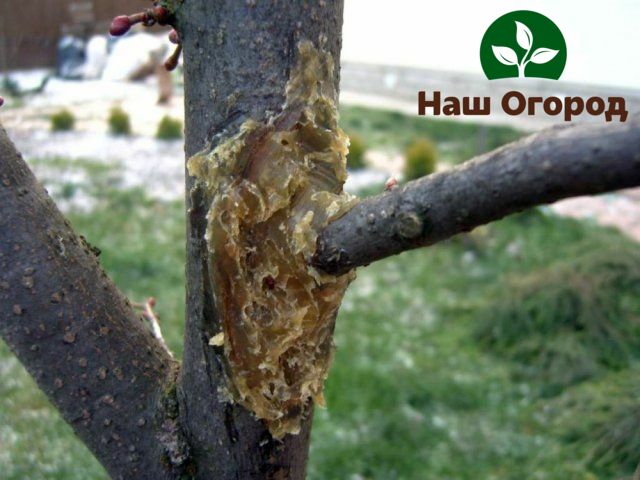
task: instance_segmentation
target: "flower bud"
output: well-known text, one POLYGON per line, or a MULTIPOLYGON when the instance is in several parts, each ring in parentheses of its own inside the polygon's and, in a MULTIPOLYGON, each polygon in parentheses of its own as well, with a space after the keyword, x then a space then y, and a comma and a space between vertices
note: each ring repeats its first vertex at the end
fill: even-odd
POLYGON ((118 16, 113 19, 111 26, 109 31, 112 36, 121 36, 127 33, 131 27, 131 22, 128 16, 122 15, 123 16, 118 16))
POLYGON ((178 44, 180 43, 180 38, 178 32, 174 29, 173 28, 169 34, 169 39, 171 43, 178 44))
POLYGON ((159 25, 166 25, 169 18, 169 11, 165 7, 159 6, 154 6, 152 10, 152 15, 153 17, 159 25))

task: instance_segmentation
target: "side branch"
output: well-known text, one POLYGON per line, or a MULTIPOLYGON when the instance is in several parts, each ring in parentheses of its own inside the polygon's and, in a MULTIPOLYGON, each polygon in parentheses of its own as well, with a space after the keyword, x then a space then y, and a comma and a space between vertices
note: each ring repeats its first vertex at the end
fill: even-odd
POLYGON ((160 404, 166 403, 166 391, 174 380, 176 364, 135 314, 127 300, 107 277, 87 243, 75 233, 35 178, 0 126, 0 334, 75 432, 103 464, 113 478, 175 478, 170 462, 162 459, 173 456, 166 445, 175 428, 160 404))
POLYGON ((317 251, 312 261, 316 267, 335 274, 411 249, 429 245, 524 209, 574 196, 596 194, 640 185, 640 116, 635 116, 623 124, 586 125, 551 128, 476 158, 454 169, 411 182, 399 189, 363 201, 342 217, 328 225, 318 238, 317 251))

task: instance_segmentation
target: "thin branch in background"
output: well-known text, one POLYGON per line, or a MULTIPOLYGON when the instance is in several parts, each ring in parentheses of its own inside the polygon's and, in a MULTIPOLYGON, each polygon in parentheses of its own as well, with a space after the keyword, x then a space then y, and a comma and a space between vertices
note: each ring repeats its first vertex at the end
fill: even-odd
POLYGON ((385 183, 384 187, 384 191, 391 191, 398 187, 398 181, 396 176, 391 176, 385 183))
POLYGON ((161 329, 158 316, 153 309, 156 303, 156 299, 154 297, 150 297, 143 303, 133 303, 134 307, 140 310, 143 318, 148 321, 153 335, 161 344, 169 355, 173 356, 164 339, 161 329))

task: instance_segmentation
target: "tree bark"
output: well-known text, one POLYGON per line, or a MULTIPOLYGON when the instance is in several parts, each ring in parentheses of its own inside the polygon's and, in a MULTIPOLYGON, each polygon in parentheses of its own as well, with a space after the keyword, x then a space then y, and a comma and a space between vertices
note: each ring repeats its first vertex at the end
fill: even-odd
POLYGON ((317 251, 312 264, 334 275, 410 249, 429 245, 524 209, 574 196, 596 194, 640 185, 640 116, 635 116, 622 124, 586 125, 551 128, 490 152, 449 171, 431 175, 409 183, 399 189, 365 200, 339 219, 329 224, 319 236, 317 251))
MULTIPOLYGON (((75 234, 0 129, 0 333, 72 427, 114 478, 169 479, 304 479, 311 426, 311 411, 300 434, 274 441, 264 424, 242 407, 222 401, 218 390, 225 385, 223 350, 209 347, 209 339, 221 330, 208 269, 208 253, 205 241, 206 215, 212 199, 187 176, 187 296, 184 358, 181 370, 135 314, 129 303, 103 273, 89 245, 75 234)), ((524 208, 570 196, 601 192, 640 184, 640 120, 634 117, 626 124, 555 129, 499 149, 451 172, 435 175, 364 202, 327 227, 319 239, 315 265, 335 274, 407 249, 427 245, 524 208)), ((343 0, 291 1, 185 0, 177 10, 177 26, 184 46, 185 70, 186 158, 237 133, 239 126, 248 119, 263 121, 281 109, 298 42, 305 39, 332 53, 336 65, 334 81, 338 88, 343 0)))
POLYGON ((90 246, 74 233, 45 191, 37 182, 0 126, 0 334, 75 432, 114 478, 172 478, 174 473, 161 462, 179 443, 172 430, 171 395, 177 365, 144 325, 127 300, 106 276, 90 246))
MULTIPOLYGON (((186 158, 206 148, 211 149, 222 139, 236 133, 239 126, 247 119, 262 121, 281 109, 285 98, 285 86, 296 57, 298 41, 307 39, 331 52, 336 65, 334 82, 338 88, 343 1, 329 0, 319 2, 276 0, 270 2, 227 0, 188 0, 183 3, 177 14, 177 26, 184 44, 185 76, 186 158)), ((187 183, 187 301, 184 357, 179 389, 181 421, 189 440, 193 459, 197 465, 196 478, 237 479, 254 479, 275 478, 302 479, 305 475, 311 424, 311 411, 300 435, 288 435, 281 441, 274 441, 265 426, 242 407, 220 402, 217 389, 224 384, 221 351, 208 346, 209 339, 221 330, 208 273, 207 248, 204 238, 207 211, 212 200, 188 178, 187 183)))

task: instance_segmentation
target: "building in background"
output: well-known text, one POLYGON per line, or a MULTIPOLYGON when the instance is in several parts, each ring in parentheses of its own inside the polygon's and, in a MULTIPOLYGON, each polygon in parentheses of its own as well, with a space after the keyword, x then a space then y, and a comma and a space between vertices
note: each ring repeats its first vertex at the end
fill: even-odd
POLYGON ((129 13, 142 10, 150 5, 150 0, 1 0, 0 5, 0 71, 19 69, 50 67, 56 65, 56 47, 60 38, 66 34, 85 38, 94 33, 106 33, 111 19, 118 14, 129 13))

